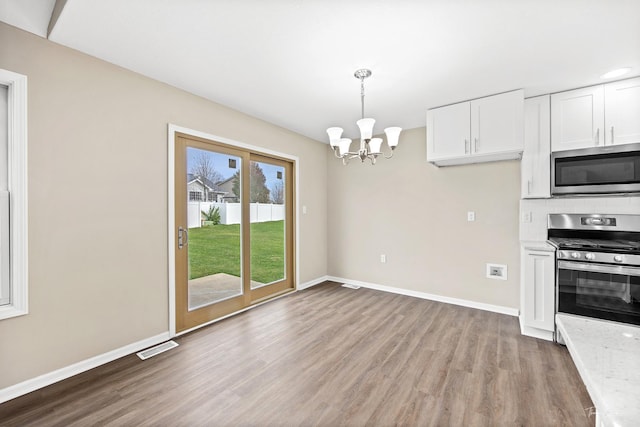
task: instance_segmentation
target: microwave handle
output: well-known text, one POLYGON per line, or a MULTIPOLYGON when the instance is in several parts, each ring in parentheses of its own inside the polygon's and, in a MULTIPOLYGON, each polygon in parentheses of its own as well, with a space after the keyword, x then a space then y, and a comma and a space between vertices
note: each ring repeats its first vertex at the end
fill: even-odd
POLYGON ((589 264, 577 262, 565 261, 558 261, 557 265, 559 269, 563 269, 583 271, 590 272, 625 275, 637 277, 640 277, 640 268, 616 265, 594 264, 589 264))

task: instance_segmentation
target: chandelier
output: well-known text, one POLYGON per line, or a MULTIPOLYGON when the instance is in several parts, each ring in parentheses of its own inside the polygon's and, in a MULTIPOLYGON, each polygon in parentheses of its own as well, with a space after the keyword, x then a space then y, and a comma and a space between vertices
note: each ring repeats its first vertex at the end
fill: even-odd
POLYGON ((399 135, 402 130, 400 127, 389 127, 384 130, 387 139, 387 143, 391 150, 388 156, 382 153, 381 148, 383 142, 382 138, 372 138, 375 120, 372 118, 364 118, 364 80, 371 76, 372 72, 368 69, 359 69, 354 72, 354 76, 360 80, 361 88, 361 119, 356 122, 360 130, 360 147, 358 151, 349 151, 352 141, 350 138, 341 138, 344 129, 337 127, 331 127, 327 129, 330 141, 330 145, 333 150, 336 157, 342 159, 344 166, 353 158, 359 158, 363 163, 366 159, 370 160, 372 165, 376 163, 377 157, 381 155, 388 159, 392 157, 394 151, 398 144, 399 135))

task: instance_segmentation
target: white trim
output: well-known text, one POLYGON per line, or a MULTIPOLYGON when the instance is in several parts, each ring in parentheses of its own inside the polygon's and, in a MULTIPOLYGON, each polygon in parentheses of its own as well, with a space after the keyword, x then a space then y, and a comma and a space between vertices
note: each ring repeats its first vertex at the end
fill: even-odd
POLYGON ((554 341, 554 331, 548 331, 530 327, 524 325, 523 315, 519 315, 519 319, 521 335, 531 337, 548 341, 554 341))
POLYGON ((175 228, 175 131, 173 125, 169 124, 168 129, 168 163, 167 167, 168 173, 168 207, 168 275, 169 315, 169 333, 170 337, 176 336, 175 290, 175 236, 174 232, 175 228))
POLYGON ((516 308, 494 305, 467 300, 443 296, 382 285, 332 276, 327 276, 327 280, 355 285, 366 288, 429 300, 451 304, 488 311, 513 316, 519 316, 519 310, 516 308))
POLYGON ((56 370, 5 388, 0 390, 0 403, 10 400, 55 383, 81 373, 152 346, 163 342, 169 339, 169 332, 163 332, 163 333, 129 344, 119 348, 56 370))
POLYGON ((10 234, 11 258, 10 262, 11 276, 11 304, 0 306, 0 319, 8 318, 28 314, 28 219, 27 172, 27 76, 0 69, 0 84, 8 86, 8 158, 9 168, 8 185, 10 193, 10 234))
MULTIPOLYGON (((175 237, 174 233, 175 227, 175 172, 174 168, 175 158, 175 133, 179 132, 184 134, 214 141, 262 154, 275 156, 294 161, 295 178, 294 184, 295 192, 294 220, 295 226, 295 271, 294 286, 299 283, 300 275, 300 227, 299 220, 300 200, 299 157, 257 146, 183 127, 169 123, 168 128, 168 242, 168 261, 169 311, 169 332, 171 337, 176 336, 175 289, 175 237)), ((198 326, 200 327, 216 322, 214 321, 198 326)), ((232 316, 247 309, 231 314, 232 316)), ((189 330, 197 329, 198 327, 189 330)))
POLYGON ((315 286, 329 280, 329 276, 323 276, 304 283, 298 285, 296 289, 299 291, 315 286))

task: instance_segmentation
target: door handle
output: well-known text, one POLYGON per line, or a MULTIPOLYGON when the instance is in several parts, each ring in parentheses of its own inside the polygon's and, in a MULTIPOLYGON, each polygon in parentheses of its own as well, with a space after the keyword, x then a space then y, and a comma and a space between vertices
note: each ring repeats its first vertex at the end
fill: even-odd
POLYGON ((180 227, 178 229, 178 249, 182 249, 184 246, 188 244, 188 232, 186 228, 180 227))

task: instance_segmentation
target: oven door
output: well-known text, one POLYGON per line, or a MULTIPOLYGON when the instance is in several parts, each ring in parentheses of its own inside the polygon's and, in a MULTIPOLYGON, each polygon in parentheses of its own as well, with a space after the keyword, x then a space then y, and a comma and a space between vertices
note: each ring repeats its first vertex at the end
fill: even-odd
POLYGON ((640 325, 640 267, 584 263, 558 260, 556 275, 556 291, 557 311, 561 312, 633 324, 640 325))

